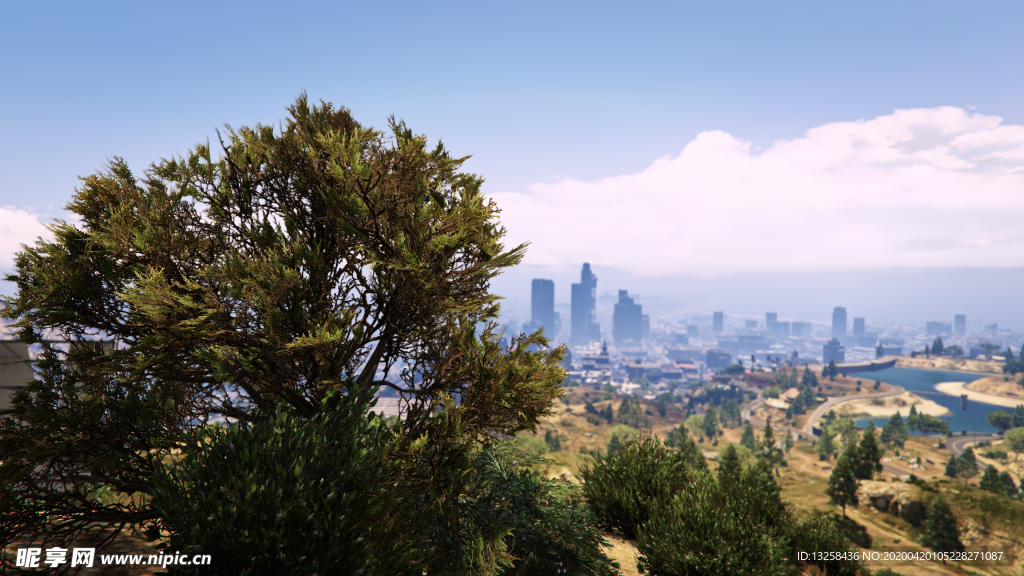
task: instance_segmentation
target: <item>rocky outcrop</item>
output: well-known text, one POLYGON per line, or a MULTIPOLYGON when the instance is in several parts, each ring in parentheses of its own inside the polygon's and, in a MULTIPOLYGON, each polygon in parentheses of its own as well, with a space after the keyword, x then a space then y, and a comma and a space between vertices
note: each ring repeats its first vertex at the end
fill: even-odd
POLYGON ((914 485, 902 483, 873 481, 864 481, 858 491, 858 498, 861 506, 870 506, 880 511, 884 511, 903 518, 912 524, 917 525, 924 521, 926 509, 921 497, 921 490, 914 485))

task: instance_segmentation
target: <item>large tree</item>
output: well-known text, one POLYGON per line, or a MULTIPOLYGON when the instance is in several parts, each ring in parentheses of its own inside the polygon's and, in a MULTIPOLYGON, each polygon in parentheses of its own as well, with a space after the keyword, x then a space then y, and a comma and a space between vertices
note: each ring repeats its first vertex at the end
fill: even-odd
POLYGON ((562 349, 550 349, 541 333, 517 337, 504 353, 494 331, 499 298, 489 292, 490 279, 521 260, 527 246, 503 247, 497 206, 481 194, 481 177, 459 171, 463 161, 391 118, 387 133, 358 124, 347 109, 309 103, 303 94, 290 108, 284 124, 225 129, 219 153, 202 143, 182 157, 157 162, 140 175, 116 157, 105 170, 84 178, 68 208, 77 219, 52 226, 53 241, 41 240, 16 254, 15 295, 3 298, 2 316, 15 322, 20 340, 43 345, 39 379, 15 397, 15 409, 0 422, 0 533, 13 538, 43 534, 62 543, 95 522, 122 527, 152 520, 156 514, 138 497, 103 503, 89 494, 100 486, 130 495, 149 492, 151 472, 181 443, 194 443, 210 419, 253 421, 282 401, 308 419, 331 408, 339 397, 353 398, 359 415, 382 386, 398 396, 403 418, 390 456, 407 461, 405 473, 446 507, 457 501, 459 470, 468 470, 466 451, 491 437, 533 428, 560 392, 562 349), (72 342, 69 351, 46 338, 49 333, 72 342))

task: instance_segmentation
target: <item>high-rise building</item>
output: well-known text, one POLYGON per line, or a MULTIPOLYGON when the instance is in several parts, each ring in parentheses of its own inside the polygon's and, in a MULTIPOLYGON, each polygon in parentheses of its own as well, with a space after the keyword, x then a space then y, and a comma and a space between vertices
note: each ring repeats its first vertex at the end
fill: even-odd
POLYGON ((959 336, 966 336, 966 315, 962 314, 956 314, 954 318, 954 335, 959 336))
POLYGON ((720 333, 724 331, 724 312, 713 312, 713 332, 720 333))
POLYGON ((853 336, 861 336, 865 335, 865 318, 855 317, 853 320, 853 336))
POLYGON ((830 341, 825 344, 823 348, 823 363, 826 364, 834 360, 836 364, 839 364, 845 362, 845 348, 839 340, 834 336, 830 341))
POLYGON ((835 307, 832 316, 832 336, 837 337, 842 337, 846 336, 847 328, 847 315, 845 307, 835 307))
POLYGON ((572 284, 571 293, 571 338, 575 344, 584 344, 594 341, 600 340, 600 326, 595 322, 596 296, 597 277, 592 274, 589 263, 584 263, 581 273, 581 282, 572 284))
POLYGON ((532 297, 531 301, 532 321, 541 325, 548 337, 558 336, 555 332, 556 326, 554 304, 554 283, 552 280, 540 279, 533 279, 532 284, 532 297))
POLYGON ((613 318, 613 339, 617 345, 630 340, 638 342, 642 341, 642 307, 629 297, 626 290, 619 290, 619 301, 614 305, 613 318))
POLYGON ((791 323, 791 335, 796 338, 811 338, 811 324, 807 322, 796 321, 791 323))
POLYGON ((938 321, 928 321, 926 324, 926 337, 937 336, 945 336, 952 333, 952 324, 938 321))
POLYGON ((650 319, 648 314, 641 314, 641 340, 650 340, 650 319))
POLYGON ((698 338, 700 333, 698 325, 687 325, 686 330, 687 328, 687 336, 691 338, 698 338))
POLYGON ((777 313, 773 312, 766 312, 766 318, 765 327, 770 330, 771 329, 771 325, 777 322, 777 313))

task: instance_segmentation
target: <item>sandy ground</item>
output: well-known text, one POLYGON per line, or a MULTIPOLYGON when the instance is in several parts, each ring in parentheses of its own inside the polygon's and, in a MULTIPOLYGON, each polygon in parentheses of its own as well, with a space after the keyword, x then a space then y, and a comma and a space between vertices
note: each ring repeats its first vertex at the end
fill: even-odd
POLYGON ((1017 405, 1024 403, 1021 398, 1013 398, 985 393, 972 390, 966 387, 964 383, 960 382, 946 382, 937 384, 935 388, 942 393, 955 396, 966 394, 969 400, 995 405, 1013 408, 1017 405))
POLYGON ((605 553, 613 560, 619 563, 619 573, 623 576, 640 576, 636 563, 636 558, 637 550, 635 541, 625 539, 616 535, 609 533, 605 533, 604 537, 611 546, 611 548, 606 548, 605 553))
POLYGON ((998 377, 988 377, 977 380, 966 385, 967 389, 982 393, 1024 401, 1024 386, 1014 377, 1008 380, 998 377))
POLYGON ((884 398, 868 398, 848 401, 837 404, 833 409, 840 415, 867 415, 873 417, 889 417, 899 411, 903 418, 907 416, 912 405, 916 407, 917 412, 937 417, 949 415, 950 411, 942 405, 915 395, 909 391, 898 395, 884 398))
POLYGON ((926 358, 922 356, 915 358, 906 356, 897 358, 897 367, 959 371, 980 373, 1001 374, 1003 364, 998 362, 936 357, 926 358))

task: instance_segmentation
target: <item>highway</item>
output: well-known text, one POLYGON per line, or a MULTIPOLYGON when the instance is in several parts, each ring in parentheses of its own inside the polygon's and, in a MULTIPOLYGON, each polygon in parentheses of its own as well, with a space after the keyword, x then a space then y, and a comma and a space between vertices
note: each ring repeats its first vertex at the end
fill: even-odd
MULTIPOLYGON (((944 445, 946 449, 952 454, 959 457, 963 452, 967 444, 984 441, 997 441, 1003 438, 998 435, 991 435, 975 434, 964 436, 954 436, 945 440, 944 445)), ((978 461, 978 469, 983 472, 987 466, 978 461)))

